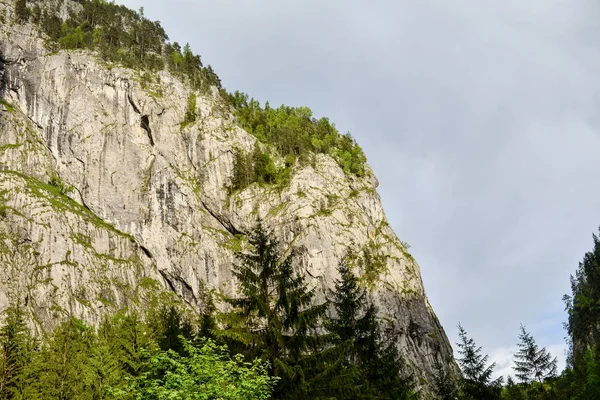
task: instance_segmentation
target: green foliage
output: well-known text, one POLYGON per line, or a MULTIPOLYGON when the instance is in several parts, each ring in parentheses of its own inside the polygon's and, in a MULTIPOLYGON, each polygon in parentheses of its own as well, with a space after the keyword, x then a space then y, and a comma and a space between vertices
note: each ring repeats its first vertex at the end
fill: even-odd
POLYGON ((257 359, 250 363, 243 361, 243 356, 239 355, 230 357, 226 346, 219 346, 210 340, 203 340, 199 346, 195 346, 182 337, 184 356, 172 350, 156 352, 148 361, 144 372, 136 378, 129 381, 127 386, 123 389, 115 391, 117 397, 156 400, 178 399, 185 400, 207 400, 212 399, 227 400, 268 399, 278 378, 268 377, 268 364, 257 359))
POLYGON ((366 159, 362 150, 349 134, 341 135, 334 126, 327 118, 316 119, 312 115, 312 111, 306 107, 290 107, 282 105, 278 108, 271 108, 267 102, 263 108, 258 101, 249 98, 246 94, 237 91, 229 95, 229 102, 233 107, 238 121, 243 128, 252 133, 263 143, 272 145, 282 157, 290 159, 292 166, 297 160, 302 164, 306 164, 313 154, 328 154, 334 157, 338 163, 346 173, 358 176, 364 176, 366 159))
POLYGON ((455 400, 459 398, 459 386, 455 375, 448 368, 444 368, 443 365, 436 361, 434 379, 432 391, 438 400, 455 400))
POLYGON ((15 13, 16 21, 22 23, 27 22, 31 14, 31 13, 28 7, 27 8, 26 0, 16 0, 15 5, 15 13))
POLYGON ((75 189, 71 186, 65 184, 62 180, 57 174, 53 174, 50 179, 48 183, 51 187, 52 186, 57 189, 60 194, 64 196, 73 191, 75 189))
POLYGON ((308 368, 315 358, 310 356, 310 349, 317 346, 320 338, 317 334, 319 323, 326 309, 326 305, 312 305, 314 290, 308 289, 302 276, 294 272, 292 265, 292 255, 282 255, 279 242, 260 224, 247 236, 252 249, 248 252, 239 252, 237 256, 240 262, 234 266, 233 273, 239 284, 238 297, 225 297, 225 301, 232 307, 232 311, 221 314, 220 318, 226 328, 219 332, 221 336, 237 344, 248 357, 259 357, 269 362, 272 375, 281 379, 276 388, 276 398, 303 398, 311 388, 316 370, 308 368))
POLYGON ((49 398, 65 400, 70 399, 94 399, 93 394, 97 393, 98 389, 91 378, 93 370, 89 362, 89 357, 93 344, 93 331, 79 320, 71 318, 56 328, 52 335, 42 348, 32 367, 31 371, 37 378, 26 390, 26 398, 49 398))
POLYGON ((394 342, 386 344, 382 341, 379 324, 376 319, 376 309, 372 304, 368 305, 366 289, 360 287, 358 278, 354 275, 346 262, 342 261, 337 267, 341 278, 335 282, 335 290, 330 292, 331 303, 334 313, 328 320, 325 326, 333 336, 333 347, 343 360, 342 367, 333 381, 334 394, 337 399, 411 399, 416 397, 411 379, 403 378, 400 369, 403 364, 394 342))
MULTIPOLYGON (((158 21, 151 21, 144 16, 143 8, 138 12, 129 9, 124 6, 102 0, 77 0, 82 6, 79 12, 71 13, 66 19, 62 19, 60 11, 60 1, 53 5, 47 5, 43 9, 34 6, 32 19, 48 37, 48 45, 55 49, 89 49, 97 52, 104 60, 121 64, 126 67, 158 71, 167 67, 170 72, 187 81, 193 89, 207 93, 211 86, 221 87, 220 80, 210 66, 204 67, 199 56, 193 54, 188 44, 182 50, 178 43, 168 43, 168 37, 158 21)), ((24 23, 29 17, 31 12, 27 8, 24 0, 17 0, 17 20, 24 23)))
POLYGON ((164 306, 154 310, 150 310, 147 320, 153 334, 156 342, 163 351, 172 350, 181 354, 184 349, 183 339, 190 340, 193 336, 193 328, 189 319, 184 316, 182 312, 173 306, 164 306))
POLYGON ((197 99, 196 94, 192 92, 188 97, 187 106, 183 122, 181 124, 182 129, 189 125, 194 123, 196 121, 197 117, 196 111, 197 107, 197 99))
POLYGON ((5 314, 5 320, 3 325, 0 329, 0 398, 5 399, 22 397, 23 392, 27 384, 25 377, 27 368, 31 361, 36 344, 25 322, 25 318, 22 307, 13 305, 6 309, 5 314))
POLYGON ((468 399, 499 399, 502 385, 502 377, 492 381, 491 378, 495 364, 487 365, 488 355, 481 355, 481 347, 477 347, 473 338, 469 338, 463 327, 458 324, 460 343, 456 343, 459 349, 458 352, 461 356, 458 360, 462 373, 462 378, 461 383, 463 395, 468 399))
POLYGON ((571 276, 571 296, 565 296, 568 314, 567 330, 571 339, 572 349, 572 363, 576 367, 580 364, 585 364, 584 358, 588 348, 593 348, 600 345, 600 239, 594 233, 593 238, 594 246, 592 251, 586 253, 574 276, 571 276))
POLYGON ((248 153, 243 150, 239 149, 234 153, 233 174, 229 190, 232 191, 242 190, 254 182, 260 185, 267 185, 274 184, 284 186, 290 181, 292 165, 290 162, 281 167, 277 167, 275 163, 267 151, 261 147, 259 143, 255 143, 252 153, 248 153))
POLYGON ((13 106, 5 100, 4 99, 0 99, 0 105, 3 105, 9 113, 10 112, 14 112, 15 110, 13 106))
POLYGON ((523 383, 529 383, 535 380, 542 384, 544 379, 556 376, 557 363, 557 359, 552 357, 550 353, 545 348, 539 348, 532 335, 526 331, 525 327, 521 324, 518 345, 519 350, 514 356, 515 367, 514 368, 516 377, 523 383))

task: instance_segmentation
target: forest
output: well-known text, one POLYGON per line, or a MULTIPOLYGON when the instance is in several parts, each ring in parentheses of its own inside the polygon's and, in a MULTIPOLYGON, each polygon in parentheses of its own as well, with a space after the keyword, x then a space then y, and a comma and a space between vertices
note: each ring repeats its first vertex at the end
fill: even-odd
MULTIPOLYGON (((308 287, 303 276, 293 269, 295 253, 285 253, 279 240, 259 222, 248 236, 248 244, 236 253, 237 263, 232 266, 238 286, 237 295, 232 297, 209 292, 204 310, 190 310, 172 297, 157 295, 143 311, 136 303, 105 316, 97 326, 90 326, 75 318, 68 318, 42 336, 34 334, 26 322, 31 319, 30 311, 16 296, 4 313, 0 334, 0 399, 381 399, 419 399, 426 395, 399 354, 394 338, 376 318, 378 310, 369 299, 369 289, 359 280, 360 258, 349 255, 338 264, 339 278, 323 303, 315 303, 315 290, 308 287)), ((455 346, 460 373, 454 375, 440 366, 430 388, 437 399, 579 400, 600 398, 600 305, 600 239, 594 234, 594 248, 584 256, 572 280, 572 294, 565 297, 568 313, 567 327, 570 353, 566 369, 558 374, 556 360, 544 347, 540 347, 524 326, 520 327, 518 351, 514 356, 514 377, 492 379, 494 365, 459 323, 459 342, 455 346)))
MULTIPOLYGON (((45 333, 31 328, 33 316, 20 297, 15 295, 3 316, 0 331, 0 399, 419 399, 429 394, 402 359, 394 339, 376 317, 378 312, 359 273, 366 268, 350 256, 338 261, 339 278, 326 303, 317 303, 314 289, 308 287, 303 276, 293 269, 295 253, 286 254, 274 234, 258 223, 248 235, 248 246, 236 253, 237 263, 232 266, 238 287, 235 298, 209 292, 204 310, 189 310, 173 298, 158 297, 146 308, 132 301, 128 308, 113 310, 95 326, 69 316, 45 333)), ((196 123, 196 95, 209 95, 213 90, 239 125, 257 138, 257 145, 249 152, 240 149, 234 156, 234 175, 229 188, 232 193, 252 185, 287 185, 296 166, 314 165, 319 154, 331 155, 345 173, 359 178, 367 174, 365 156, 350 134, 341 134, 328 118, 315 118, 310 108, 282 106, 274 108, 237 91, 228 93, 215 72, 187 44, 171 43, 160 23, 146 18, 142 8, 138 12, 105 0, 76 0, 68 15, 61 13, 63 1, 15 0, 14 22, 0 15, 0 23, 32 23, 40 29, 51 51, 93 51, 101 61, 152 74, 164 70, 186 82, 191 91, 181 129, 196 123)), ((522 325, 519 329, 518 351, 514 356, 514 375, 492 380, 494 366, 462 325, 458 324, 459 340, 455 347, 458 369, 455 375, 440 366, 430 388, 437 399, 527 399, 600 400, 600 239, 593 235, 593 249, 585 254, 571 281, 571 293, 564 296, 569 354, 565 371, 557 371, 557 361, 522 325)))
POLYGON ((293 270, 294 254, 283 254, 279 241, 259 223, 249 235, 247 249, 237 253, 238 263, 232 267, 238 283, 237 297, 209 296, 208 305, 203 311, 191 312, 174 300, 159 296, 142 313, 136 304, 105 317, 96 328, 74 318, 67 319, 41 338, 33 334, 25 322, 31 318, 23 303, 15 299, 5 312, 3 325, 0 329, 0 399, 329 399, 417 399, 418 394, 399 354, 393 337, 388 336, 376 318, 377 309, 368 299, 367 292, 355 274, 352 259, 342 260, 338 267, 340 278, 324 303, 315 304, 314 290, 308 287, 303 276, 293 270), (216 302, 223 302, 225 311, 217 312, 216 302))

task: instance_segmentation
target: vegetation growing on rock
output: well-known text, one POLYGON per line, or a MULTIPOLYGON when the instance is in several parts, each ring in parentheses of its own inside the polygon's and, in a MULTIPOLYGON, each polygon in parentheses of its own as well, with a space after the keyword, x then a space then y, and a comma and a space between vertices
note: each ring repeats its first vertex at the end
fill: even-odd
MULTIPOLYGON (((341 135, 328 118, 315 119, 310 108, 283 106, 271 108, 267 102, 264 107, 257 101, 238 91, 228 94, 223 88, 219 78, 210 65, 205 66, 199 55, 193 53, 189 44, 182 46, 176 42, 171 43, 159 21, 152 21, 145 17, 143 7, 137 12, 120 5, 102 0, 72 0, 80 7, 68 7, 68 17, 62 18, 63 2, 48 3, 37 0, 17 0, 14 18, 20 23, 30 21, 38 25, 47 36, 49 48, 57 50, 87 49, 97 52, 101 59, 131 68, 153 72, 165 70, 187 82, 191 89, 209 95, 211 86, 218 89, 220 101, 232 109, 238 124, 251 133, 262 143, 274 149, 277 154, 284 159, 284 165, 275 169, 269 162, 268 150, 261 150, 261 156, 244 159, 252 173, 236 167, 231 189, 236 190, 242 189, 254 182, 265 184, 285 184, 291 175, 292 169, 296 164, 305 165, 314 161, 314 154, 330 154, 345 172, 359 177, 365 174, 366 157, 350 134, 341 135)), ((182 129, 196 121, 196 95, 191 93, 184 119, 181 124, 182 129)), ((250 157, 241 150, 237 157, 250 157)))

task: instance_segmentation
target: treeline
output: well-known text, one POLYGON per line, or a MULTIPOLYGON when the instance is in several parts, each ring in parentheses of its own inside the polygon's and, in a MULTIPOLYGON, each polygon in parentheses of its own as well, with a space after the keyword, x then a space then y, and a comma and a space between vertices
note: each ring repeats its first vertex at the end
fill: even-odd
MULTIPOLYGON (((264 174, 252 174, 256 164, 244 159, 245 164, 239 163, 248 167, 236 169, 234 184, 235 189, 243 188, 252 182, 285 180, 289 174, 284 171, 294 165, 298 160, 302 166, 314 161, 314 154, 327 154, 332 156, 346 173, 358 176, 364 176, 366 159, 362 150, 356 143, 350 134, 341 135, 328 118, 315 119, 310 109, 306 107, 295 107, 281 106, 277 108, 271 108, 267 102, 263 108, 257 100, 250 98, 245 94, 237 91, 229 96, 229 101, 235 110, 235 115, 243 128, 257 137, 261 142, 270 144, 286 160, 281 172, 274 169, 264 169, 264 174)), ((241 152, 236 159, 241 160, 248 154, 241 152)))
POLYGON ((38 25, 47 36, 49 40, 48 46, 57 49, 87 49, 98 52, 104 60, 119 63, 128 68, 156 71, 165 69, 188 82, 192 88, 206 92, 212 85, 221 88, 220 80, 210 66, 203 66, 200 56, 193 54, 188 43, 183 48, 176 42, 171 44, 159 21, 151 21, 144 16, 143 8, 138 12, 129 9, 124 6, 102 0, 72 0, 82 6, 66 8, 70 11, 65 21, 61 17, 62 2, 58 1, 53 4, 39 0, 16 0, 15 14, 18 22, 30 21, 38 25))
POLYGON ((345 399, 417 399, 412 380, 404 377, 404 365, 393 338, 384 336, 376 318, 377 311, 349 266, 343 261, 339 266, 340 278, 328 296, 330 302, 315 304, 315 291, 307 286, 305 279, 292 268, 294 254, 284 254, 278 241, 259 224, 249 235, 246 250, 237 254, 239 262, 233 268, 239 286, 235 297, 222 297, 228 312, 218 313, 210 300, 204 314, 194 317, 173 305, 156 305, 143 314, 125 310, 104 318, 97 327, 89 326, 74 318, 66 320, 42 338, 33 337, 26 323, 26 308, 15 304, 5 312, 3 325, 0 329, 0 398, 7 399, 345 399))
MULTIPOLYGON (((193 53, 189 44, 182 46, 176 42, 171 43, 159 21, 151 21, 145 17, 143 7, 137 12, 120 5, 102 0, 67 0, 79 3, 80 7, 64 8, 62 0, 50 3, 39 0, 15 0, 15 17, 18 23, 29 21, 38 25, 48 38, 48 47, 56 49, 87 49, 98 52, 102 59, 122 65, 129 68, 154 72, 165 69, 202 93, 207 93, 212 85, 219 90, 220 100, 233 111, 238 123, 261 142, 271 148, 286 161, 275 169, 267 150, 263 150, 261 161, 240 150, 237 160, 245 168, 238 168, 231 189, 236 190, 242 189, 252 183, 285 184, 291 175, 291 169, 298 161, 301 165, 314 164, 316 154, 330 154, 348 175, 364 176, 366 157, 350 134, 340 134, 332 123, 326 118, 315 119, 310 108, 283 106, 271 108, 267 102, 263 108, 257 101, 240 92, 228 93, 222 88, 221 81, 210 65, 204 66, 200 56, 193 53), (66 19, 61 18, 63 9, 79 11, 70 11, 66 19)), ((182 127, 196 121, 186 114, 182 127)))
POLYGON ((557 360, 543 347, 538 346, 532 335, 522 325, 520 328, 518 350, 514 357, 514 380, 510 375, 503 387, 502 379, 492 380, 494 364, 488 365, 488 356, 482 354, 482 349, 476 345, 474 340, 468 337, 463 327, 459 324, 458 362, 461 369, 461 376, 451 384, 446 384, 453 379, 440 373, 437 386, 439 399, 480 399, 529 400, 587 400, 600 399, 600 241, 597 235, 593 235, 594 247, 592 251, 586 253, 575 274, 571 279, 571 295, 563 296, 568 314, 568 320, 565 325, 568 333, 569 354, 565 370, 558 374, 557 367, 557 360))

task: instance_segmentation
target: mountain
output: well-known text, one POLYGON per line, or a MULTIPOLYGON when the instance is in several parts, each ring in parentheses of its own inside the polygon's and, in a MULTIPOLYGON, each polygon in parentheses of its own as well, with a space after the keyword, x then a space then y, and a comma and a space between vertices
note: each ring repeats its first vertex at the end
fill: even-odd
POLYGON ((308 109, 262 107, 240 94, 227 95, 213 71, 187 49, 168 43, 160 25, 120 6, 99 1, 0 1, 0 304, 4 308, 13 300, 25 305, 37 330, 49 330, 62 318, 73 315, 94 324, 106 313, 125 306, 142 307, 157 292, 173 292, 194 311, 204 309, 209 292, 235 293, 236 287, 231 271, 235 252, 243 247, 246 234, 260 218, 296 256, 297 267, 317 289, 317 301, 324 300, 337 277, 336 266, 350 250, 359 260, 361 278, 406 361, 423 383, 431 382, 436 366, 455 370, 451 346, 427 299, 417 264, 388 224, 377 191, 378 182, 357 145, 347 136, 340 135, 326 119, 313 119, 308 109), (284 147, 309 131, 320 132, 321 127, 327 131, 323 136, 307 137, 306 146, 284 147), (284 115, 306 125, 294 127, 269 121, 284 115), (273 137, 273 126, 291 139, 273 137), (265 125, 259 125, 251 118, 266 115, 265 125))

